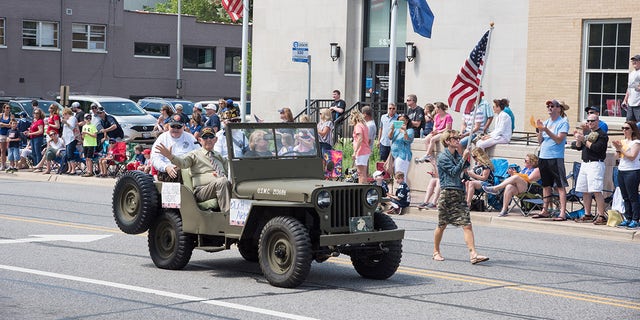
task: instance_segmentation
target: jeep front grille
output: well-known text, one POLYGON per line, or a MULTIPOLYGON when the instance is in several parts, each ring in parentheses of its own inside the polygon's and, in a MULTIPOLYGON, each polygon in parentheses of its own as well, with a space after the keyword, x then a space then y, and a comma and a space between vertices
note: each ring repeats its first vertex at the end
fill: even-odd
POLYGON ((364 190, 360 188, 347 188, 345 189, 339 189, 331 190, 332 201, 331 212, 331 228, 343 229, 339 231, 348 231, 349 229, 350 218, 355 217, 362 216, 364 211, 363 204, 364 190))

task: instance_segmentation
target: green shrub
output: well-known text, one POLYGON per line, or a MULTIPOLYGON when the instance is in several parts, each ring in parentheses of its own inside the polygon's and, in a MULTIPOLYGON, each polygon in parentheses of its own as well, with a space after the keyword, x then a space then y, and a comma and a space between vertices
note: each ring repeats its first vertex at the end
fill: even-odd
MULTIPOLYGON (((343 169, 348 169, 355 168, 352 156, 354 151, 353 146, 352 138, 339 138, 333 147, 334 150, 342 151, 343 155, 342 165, 343 169)), ((376 170, 376 162, 380 162, 379 153, 379 148, 374 142, 374 146, 371 152, 369 159, 369 176, 376 170)))

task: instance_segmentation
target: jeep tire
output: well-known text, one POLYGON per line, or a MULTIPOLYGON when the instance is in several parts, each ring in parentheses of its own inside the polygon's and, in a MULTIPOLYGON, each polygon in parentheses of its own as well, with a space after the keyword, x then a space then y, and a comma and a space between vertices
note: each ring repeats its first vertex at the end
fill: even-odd
POLYGON ((158 206, 158 193, 152 176, 139 171, 128 171, 118 179, 114 188, 112 199, 112 206, 116 223, 122 232, 129 234, 139 234, 148 230, 154 219, 157 214, 158 206))
POLYGON ((260 236, 259 247, 259 264, 264 275, 270 284, 278 287, 293 288, 301 284, 306 278, 310 270, 312 259, 312 255, 311 242, 308 230, 300 221, 292 217, 279 216, 272 219, 265 225, 260 236))
POLYGON ((183 268, 188 264, 195 246, 195 235, 185 233, 182 228, 182 220, 178 212, 171 210, 164 210, 156 220, 149 230, 148 237, 148 243, 150 255, 155 265, 160 269, 178 270, 183 268))
MULTIPOLYGON (((356 251, 351 254, 351 261, 355 269, 362 277, 367 278, 381 280, 391 277, 397 270, 401 262, 402 250, 402 244, 401 240, 383 242, 383 246, 389 251, 374 254, 367 252, 360 252, 356 251)), ((377 230, 396 230, 397 226, 391 217, 383 213, 376 212, 374 216, 374 228, 377 230)))
POLYGON ((259 248, 258 241, 253 239, 243 239, 238 241, 237 246, 239 251, 241 255, 246 261, 253 262, 259 262, 259 251, 258 253, 259 248))

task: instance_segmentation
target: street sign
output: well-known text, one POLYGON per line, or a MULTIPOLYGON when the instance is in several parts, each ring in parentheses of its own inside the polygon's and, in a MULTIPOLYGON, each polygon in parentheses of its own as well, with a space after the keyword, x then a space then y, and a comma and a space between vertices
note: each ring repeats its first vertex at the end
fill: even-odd
POLYGON ((309 53, 308 44, 309 43, 305 42, 294 41, 292 47, 292 61, 295 62, 309 63, 309 53))

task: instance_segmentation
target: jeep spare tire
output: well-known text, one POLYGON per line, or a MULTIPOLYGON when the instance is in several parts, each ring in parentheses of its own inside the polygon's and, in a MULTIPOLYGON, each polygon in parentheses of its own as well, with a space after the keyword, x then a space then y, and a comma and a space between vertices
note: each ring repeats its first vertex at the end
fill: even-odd
POLYGON ((278 287, 293 288, 299 286, 306 278, 310 270, 312 259, 312 252, 310 236, 306 227, 298 220, 292 217, 286 217, 281 216, 271 219, 262 230, 259 242, 259 263, 262 271, 265 277, 271 285, 278 287))
POLYGON ((112 204, 115 221, 120 230, 128 234, 139 234, 148 230, 157 214, 158 208, 158 193, 152 176, 141 171, 128 171, 119 178, 114 188, 112 199, 112 204))

